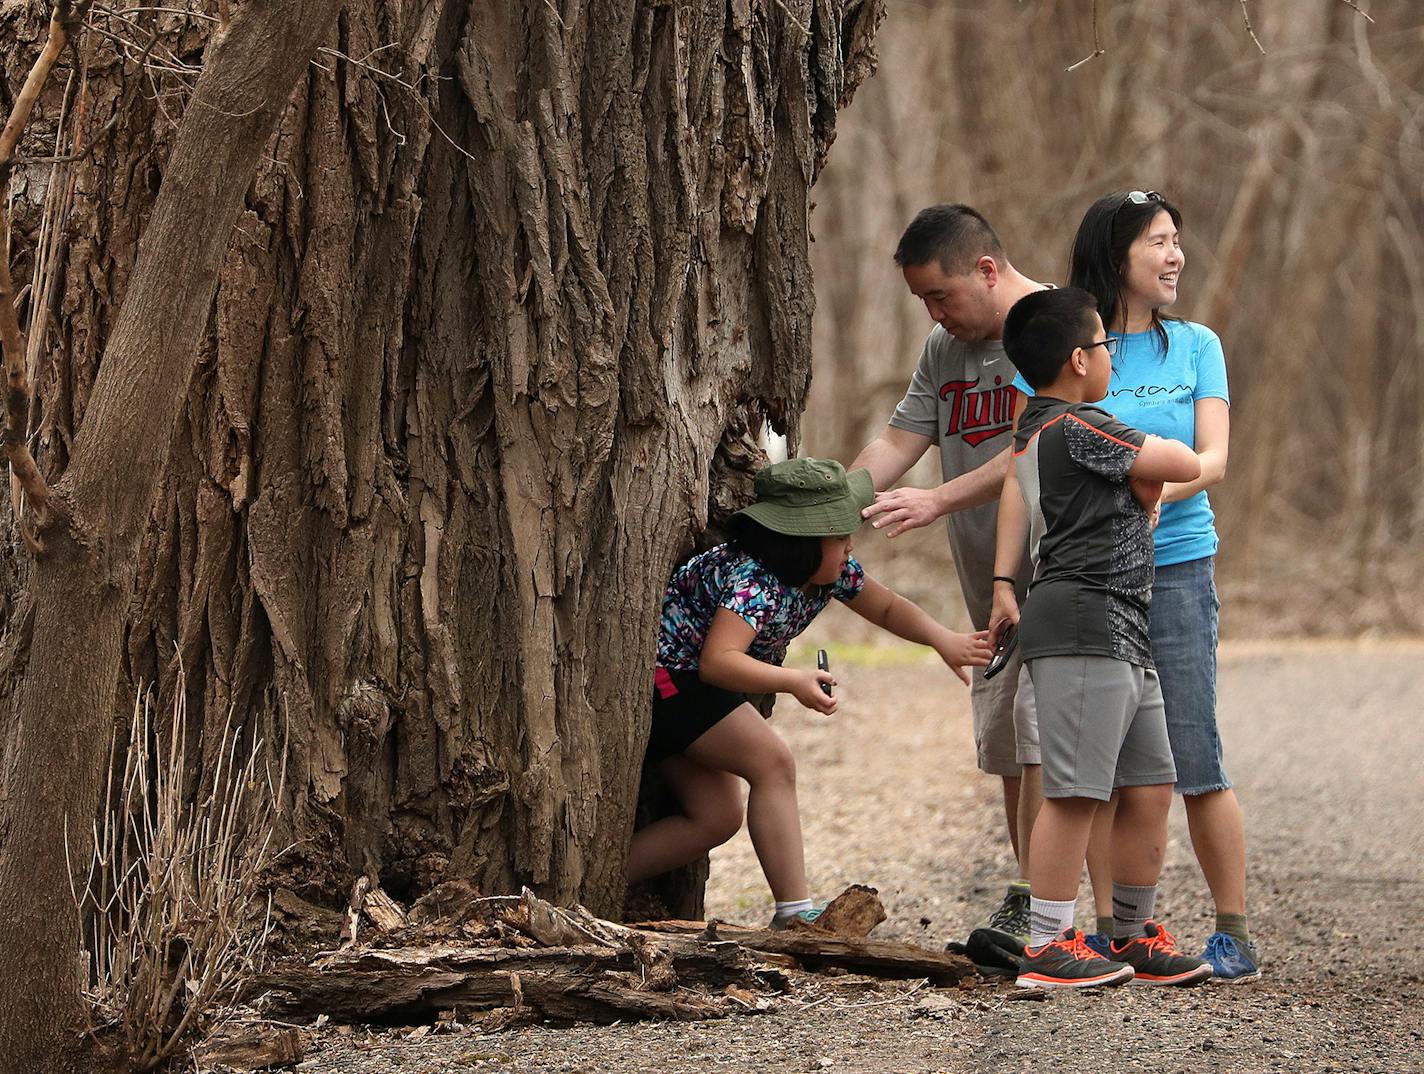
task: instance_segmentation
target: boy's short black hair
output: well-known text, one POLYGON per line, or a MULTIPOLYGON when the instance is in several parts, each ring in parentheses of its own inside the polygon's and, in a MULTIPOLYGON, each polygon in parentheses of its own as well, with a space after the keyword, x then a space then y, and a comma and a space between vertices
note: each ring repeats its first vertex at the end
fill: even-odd
POLYGON ((1003 344, 1008 357, 1031 387, 1037 390, 1054 382, 1075 349, 1091 343, 1094 326, 1092 315, 1096 308, 1096 299, 1085 290, 1072 287, 1033 291, 1014 304, 1004 320, 1003 344))
POLYGON ((1003 247, 997 235, 984 216, 970 206, 956 203, 931 206, 919 211, 903 234, 894 253, 894 264, 901 269, 937 262, 947 275, 962 275, 971 271, 981 256, 988 255, 1001 265, 1005 259, 1003 247))
POLYGON ((807 584, 819 568, 822 560, 822 538, 786 535, 770 530, 746 515, 734 515, 728 519, 726 526, 731 543, 738 549, 756 559, 786 586, 797 587, 807 584))

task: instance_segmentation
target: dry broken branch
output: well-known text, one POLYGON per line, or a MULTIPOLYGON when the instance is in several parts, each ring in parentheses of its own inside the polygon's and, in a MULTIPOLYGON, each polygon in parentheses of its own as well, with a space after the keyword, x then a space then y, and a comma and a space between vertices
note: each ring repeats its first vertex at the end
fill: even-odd
MULTIPOLYGON (((58 0, 52 11, 47 40, 29 73, 0 134, 0 345, 3 349, 6 386, 3 447, 13 473, 38 514, 45 510, 50 492, 30 453, 26 437, 30 406, 30 389, 26 366, 26 346, 16 310, 16 294, 10 269, 9 178, 15 162, 15 151, 40 94, 57 61, 87 13, 90 0, 72 4, 67 0, 58 0)), ((35 552, 42 547, 36 538, 22 526, 26 541, 35 552)))
MULTIPOLYGON (((1247 32, 1260 54, 1265 55, 1266 51, 1255 31, 1251 22, 1247 5, 1247 0, 1240 0, 1241 11, 1244 25, 1247 32)), ((1356 0, 1339 0, 1360 15, 1372 25, 1375 21, 1368 13, 1361 8, 1356 0)))
POLYGON ((0 132, 0 183, 7 179, 15 148, 28 121, 42 89, 60 55, 68 43, 74 30, 87 12, 89 4, 86 0, 74 6, 66 0, 60 0, 53 8, 46 44, 27 76, 4 127, 0 132))
POLYGON ((1094 47, 1092 53, 1066 68, 1066 72, 1071 73, 1091 61, 1105 54, 1105 50, 1101 47, 1099 35, 1097 4, 1097 0, 1092 0, 1090 15, 1093 33, 1094 47))
POLYGON ((371 886, 370 878, 364 875, 354 882, 341 932, 342 950, 355 945, 359 932, 359 922, 366 896, 371 886))
POLYGON ((1247 7, 1247 0, 1240 0, 1242 15, 1246 30, 1252 41, 1256 46, 1259 52, 1264 56, 1265 50, 1254 30, 1250 19, 1247 7))
POLYGON ((1355 11, 1363 17, 1367 21, 1373 24, 1375 21, 1369 14, 1360 7, 1357 0, 1341 0, 1341 2, 1355 11))

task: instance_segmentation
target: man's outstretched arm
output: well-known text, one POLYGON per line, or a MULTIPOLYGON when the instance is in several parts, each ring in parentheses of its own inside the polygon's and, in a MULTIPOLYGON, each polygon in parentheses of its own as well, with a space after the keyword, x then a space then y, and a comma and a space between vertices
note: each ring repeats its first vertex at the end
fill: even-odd
POLYGON ((882 491, 899 481, 933 444, 933 440, 928 436, 887 425, 883 432, 862 449, 848 468, 852 470, 864 467, 870 470, 876 490, 882 491))
POLYGON ((869 466, 879 492, 875 502, 861 513, 879 530, 888 527, 887 536, 893 538, 908 530, 922 527, 947 514, 996 500, 1001 492, 1010 457, 1008 448, 977 468, 929 489, 906 487, 889 489, 932 444, 930 438, 891 426, 863 450, 851 467, 869 466))

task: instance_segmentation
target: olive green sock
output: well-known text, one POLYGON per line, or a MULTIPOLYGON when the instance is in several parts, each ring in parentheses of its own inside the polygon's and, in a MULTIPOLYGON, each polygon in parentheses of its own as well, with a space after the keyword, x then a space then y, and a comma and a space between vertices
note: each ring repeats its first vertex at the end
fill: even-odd
POLYGON ((1113 917, 1109 915, 1107 916, 1097 916, 1095 932, 1111 937, 1113 934, 1113 917))
POLYGON ((1243 945, 1250 943, 1250 937, 1246 914, 1225 914, 1217 912, 1216 917, 1216 931, 1228 934, 1243 945))

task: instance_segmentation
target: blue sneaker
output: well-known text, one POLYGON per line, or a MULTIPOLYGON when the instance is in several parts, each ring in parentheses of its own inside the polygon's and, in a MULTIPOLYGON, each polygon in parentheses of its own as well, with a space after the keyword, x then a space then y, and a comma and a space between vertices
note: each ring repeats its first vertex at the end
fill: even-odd
POLYGON ((1259 978, 1261 974, 1257 949, 1254 943, 1242 944, 1228 933, 1216 932, 1208 938, 1202 958, 1213 967, 1213 980, 1228 983, 1238 983, 1259 978))
POLYGON ((1112 960, 1109 950, 1112 938, 1106 933, 1093 933, 1083 935, 1083 942, 1101 958, 1112 960))

